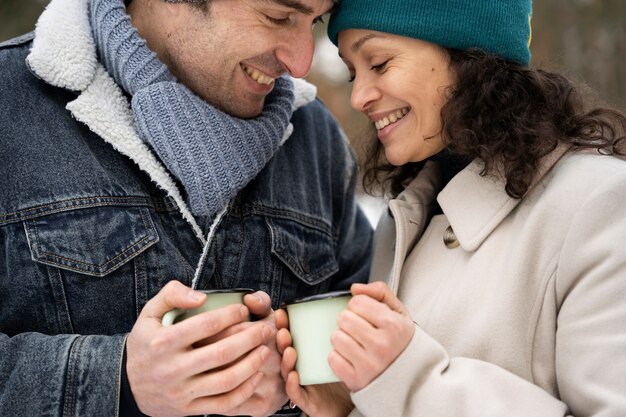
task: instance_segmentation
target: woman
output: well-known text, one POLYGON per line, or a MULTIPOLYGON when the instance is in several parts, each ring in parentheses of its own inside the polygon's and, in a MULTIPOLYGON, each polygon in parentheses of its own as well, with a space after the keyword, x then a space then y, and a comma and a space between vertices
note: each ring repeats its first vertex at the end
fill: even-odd
POLYGON ((626 117, 616 110, 584 107, 583 96, 564 76, 529 68, 531 0, 488 1, 344 0, 329 24, 329 34, 353 77, 352 106, 371 119, 377 130, 377 142, 368 160, 365 181, 370 188, 380 185, 394 197, 378 228, 372 279, 385 281, 353 286, 349 309, 339 317, 329 363, 343 384, 300 387, 285 312, 277 312, 279 349, 284 350, 282 368, 290 399, 311 416, 625 416, 626 411, 626 162, 615 156, 622 156, 626 117))

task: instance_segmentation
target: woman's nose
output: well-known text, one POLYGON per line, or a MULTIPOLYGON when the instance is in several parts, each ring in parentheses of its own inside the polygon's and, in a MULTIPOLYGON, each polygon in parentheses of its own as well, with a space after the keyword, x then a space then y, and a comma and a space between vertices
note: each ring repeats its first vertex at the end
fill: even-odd
POLYGON ((353 82, 353 86, 351 96, 351 104, 354 109, 361 112, 368 110, 372 103, 380 98, 380 91, 372 83, 364 79, 360 80, 356 76, 353 82))

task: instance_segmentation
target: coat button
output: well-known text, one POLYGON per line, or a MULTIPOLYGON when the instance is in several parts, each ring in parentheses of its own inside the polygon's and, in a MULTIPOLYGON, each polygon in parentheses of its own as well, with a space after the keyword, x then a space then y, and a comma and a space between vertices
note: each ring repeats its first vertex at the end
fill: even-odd
POLYGON ((451 226, 448 226, 445 230, 443 236, 443 241, 447 248, 452 249, 453 249, 459 246, 460 244, 451 226))

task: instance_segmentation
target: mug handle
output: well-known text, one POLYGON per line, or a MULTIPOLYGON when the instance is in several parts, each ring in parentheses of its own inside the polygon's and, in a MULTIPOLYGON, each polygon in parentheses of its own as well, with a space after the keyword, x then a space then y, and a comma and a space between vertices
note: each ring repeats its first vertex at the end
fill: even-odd
POLYGON ((170 311, 169 311, 163 316, 162 321, 162 326, 164 327, 168 327, 172 325, 176 319, 178 317, 187 311, 184 309, 177 308, 170 311))

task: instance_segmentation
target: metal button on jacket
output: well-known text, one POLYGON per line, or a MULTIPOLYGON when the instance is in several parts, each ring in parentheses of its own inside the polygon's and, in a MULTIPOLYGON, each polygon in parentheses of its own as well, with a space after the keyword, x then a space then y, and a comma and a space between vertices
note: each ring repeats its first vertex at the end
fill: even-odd
POLYGON ((447 248, 452 249, 453 249, 459 246, 460 244, 451 226, 448 226, 445 230, 443 236, 443 241, 447 248))

